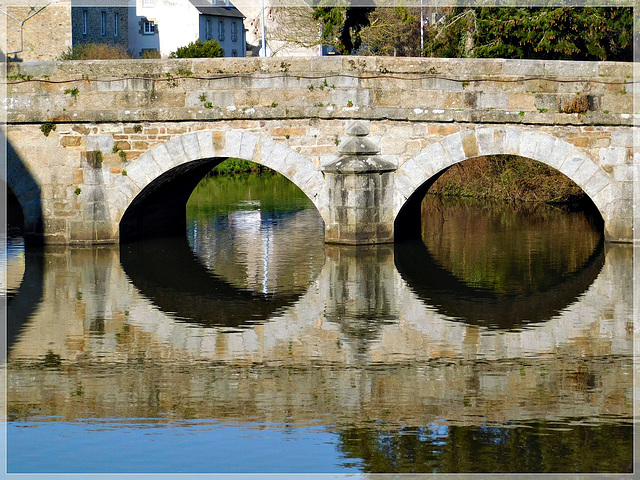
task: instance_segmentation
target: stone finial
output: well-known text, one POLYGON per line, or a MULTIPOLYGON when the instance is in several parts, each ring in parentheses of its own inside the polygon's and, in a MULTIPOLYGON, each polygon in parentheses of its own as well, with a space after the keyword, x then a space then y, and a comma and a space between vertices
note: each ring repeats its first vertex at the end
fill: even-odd
POLYGON ((369 121, 356 120, 349 123, 346 128, 346 135, 351 136, 359 137, 368 135, 370 132, 369 125, 369 121))
POLYGON ((372 140, 362 137, 351 137, 338 146, 338 152, 342 155, 374 155, 380 152, 379 146, 372 140))

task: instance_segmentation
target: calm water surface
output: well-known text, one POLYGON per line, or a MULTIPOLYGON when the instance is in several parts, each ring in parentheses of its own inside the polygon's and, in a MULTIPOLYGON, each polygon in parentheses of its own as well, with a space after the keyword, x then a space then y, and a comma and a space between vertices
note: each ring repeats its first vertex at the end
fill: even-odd
POLYGON ((632 248, 603 244, 599 229, 583 214, 550 207, 519 207, 427 197, 423 203, 423 241, 359 248, 324 245, 322 219, 301 194, 277 176, 235 180, 214 178, 199 185, 188 205, 189 227, 185 238, 139 242, 118 247, 24 249, 19 237, 9 239, 7 262, 8 327, 8 472, 273 472, 378 472, 631 472, 633 467, 632 248))

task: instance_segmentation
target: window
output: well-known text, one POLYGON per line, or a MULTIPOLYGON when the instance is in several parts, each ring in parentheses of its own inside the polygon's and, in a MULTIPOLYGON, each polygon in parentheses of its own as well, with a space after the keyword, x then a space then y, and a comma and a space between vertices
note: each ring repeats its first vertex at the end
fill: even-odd
POLYGON ((224 36, 225 38, 224 31, 224 22, 221 20, 219 20, 218 25, 218 38, 220 41, 224 41, 224 36))
POLYGON ((207 40, 212 38, 212 26, 211 19, 206 19, 205 26, 205 37, 207 40))
POLYGON ((105 35, 106 33, 106 19, 107 15, 106 12, 101 12, 101 35, 105 35))
POLYGON ((116 38, 119 34, 119 13, 114 13, 114 35, 116 38))
POLYGON ((237 50, 233 49, 232 52, 232 57, 238 57, 238 53, 237 50))
POLYGON ((154 34, 155 32, 155 23, 152 21, 146 21, 144 22, 143 33, 146 34, 154 34))
POLYGON ((236 42, 237 40, 237 22, 233 21, 231 24, 231 40, 232 42, 236 42))
POLYGON ((143 0, 143 7, 153 7, 154 5, 154 0, 143 0))
POLYGON ((87 35, 88 31, 88 12, 85 10, 83 10, 82 13, 82 31, 83 35, 87 35))

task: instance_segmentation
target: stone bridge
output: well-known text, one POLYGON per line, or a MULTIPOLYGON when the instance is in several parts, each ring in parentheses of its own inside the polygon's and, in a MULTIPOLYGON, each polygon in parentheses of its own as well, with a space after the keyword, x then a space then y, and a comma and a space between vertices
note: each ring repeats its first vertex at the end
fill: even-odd
POLYGON ((284 174, 310 198, 324 219, 326 242, 349 244, 384 243, 419 229, 419 202, 436 178, 453 164, 482 155, 509 154, 538 160, 564 173, 584 190, 602 215, 607 241, 633 242, 634 154, 635 121, 633 66, 626 63, 460 59, 326 57, 286 59, 209 59, 11 63, 7 65, 6 125, 8 199, 24 229, 27 240, 49 243, 86 243, 115 242, 185 230, 185 204, 193 188, 213 166, 230 157, 252 160, 284 174))

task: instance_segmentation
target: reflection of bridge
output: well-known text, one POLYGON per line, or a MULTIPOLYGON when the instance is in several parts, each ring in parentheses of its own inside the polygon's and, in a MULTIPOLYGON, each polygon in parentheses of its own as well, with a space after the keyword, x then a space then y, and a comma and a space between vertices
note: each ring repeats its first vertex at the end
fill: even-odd
POLYGON ((252 160, 272 168, 290 178, 313 201, 325 222, 325 240, 336 243, 358 244, 390 242, 417 218, 416 205, 430 182, 451 165, 479 155, 510 154, 536 159, 565 173, 590 196, 604 219, 606 239, 631 242, 633 217, 633 122, 632 65, 601 62, 558 62, 466 59, 455 60, 346 57, 303 59, 228 59, 66 63, 8 64, 7 132, 8 148, 8 184, 23 209, 27 237, 52 243, 114 242, 128 238, 163 233, 169 226, 184 232, 184 205, 194 186, 213 165, 231 156, 252 160), (577 97, 589 102, 588 113, 565 112, 577 97))
MULTIPOLYGON (((454 296, 447 300, 447 289, 437 290, 439 303, 445 306, 442 314, 415 295, 416 286, 405 282, 394 265, 393 247, 377 247, 369 252, 333 247, 328 249, 325 264, 319 276, 302 296, 264 296, 236 288, 210 274, 185 247, 175 249, 175 260, 182 268, 170 269, 172 279, 159 271, 172 259, 165 248, 160 261, 153 241, 135 251, 121 247, 122 270, 115 249, 108 248, 49 251, 45 254, 51 261, 68 262, 68 275, 42 272, 42 256, 32 253, 26 257, 25 278, 21 289, 35 289, 42 301, 27 312, 34 320, 25 319, 15 307, 21 303, 21 291, 9 304, 9 319, 23 326, 27 340, 30 331, 53 328, 51 332, 40 331, 36 336, 46 342, 35 341, 32 354, 22 351, 20 345, 30 345, 19 339, 12 347, 12 356, 37 356, 51 349, 69 361, 93 352, 74 349, 77 344, 71 337, 88 335, 87 327, 97 321, 114 323, 117 312, 129 312, 126 321, 133 328, 146 332, 181 358, 208 359, 228 362, 284 360, 296 363, 317 360, 347 362, 405 358, 430 359, 440 357, 472 359, 483 358, 508 358, 552 352, 558 348, 583 348, 584 338, 592 349, 597 342, 599 351, 614 354, 628 354, 630 346, 626 333, 631 297, 625 285, 620 286, 611 279, 612 269, 631 268, 617 258, 626 251, 614 248, 608 253, 612 265, 602 267, 601 252, 557 290, 568 295, 551 306, 546 322, 515 331, 496 332, 468 324, 450 321, 448 305, 454 304, 454 296), (255 316, 248 323, 237 317, 232 326, 252 327, 224 334, 217 327, 227 328, 228 322, 216 320, 216 313, 226 309, 224 296, 229 299, 227 303, 250 302, 255 316), (359 341, 349 333, 360 321, 367 321, 370 332, 364 358, 360 348, 351 351, 359 341), (611 328, 619 329, 613 337, 594 335, 594 323, 604 322, 611 311, 620 312, 611 328), (296 345, 295 354, 282 357, 284 345, 296 345), (68 302, 67 298, 81 298, 82 307, 68 302), (138 293, 138 288, 163 310, 159 309, 138 293), (368 270, 372 254, 377 258, 375 268, 368 270), (220 299, 210 294, 213 288, 223 292, 220 299), (368 310, 356 304, 367 300, 368 310), (64 299, 54 293, 66 291, 64 299), (364 310, 371 318, 361 318, 364 310)), ((533 297, 533 303, 539 306, 539 298, 533 297)), ((111 329, 115 336, 117 321, 111 329)))
MULTIPOLYGON (((65 269, 65 275, 42 269, 42 256, 27 256, 24 287, 40 291, 40 299, 22 322, 17 308, 21 293, 9 304, 9 319, 22 324, 20 333, 11 337, 9 364, 10 391, 8 403, 28 401, 11 397, 12 386, 28 373, 30 380, 20 386, 22 396, 40 395, 45 384, 64 395, 73 395, 75 377, 53 371, 21 370, 22 361, 32 366, 50 352, 69 365, 93 365, 82 369, 83 396, 52 404, 42 397, 43 411, 62 408, 71 417, 85 414, 87 407, 110 416, 118 409, 134 414, 145 408, 144 391, 159 391, 162 412, 195 408, 210 419, 257 414, 274 422, 280 411, 311 421, 330 411, 347 420, 372 418, 399 421, 390 405, 400 389, 417 401, 402 411, 403 418, 424 419, 424 401, 428 401, 434 415, 464 422, 600 415, 630 415, 624 400, 631 385, 632 354, 630 248, 607 246, 605 264, 598 258, 576 275, 586 277, 571 283, 591 284, 581 295, 574 289, 554 317, 519 330, 492 330, 452 320, 421 300, 395 270, 393 246, 354 248, 329 246, 323 271, 299 298, 265 299, 257 302, 264 320, 229 333, 225 324, 185 322, 183 316, 212 314, 197 286, 183 285, 183 277, 175 277, 173 286, 147 272, 141 294, 121 268, 117 249, 106 247, 47 250, 45 259, 65 269), (179 286, 180 295, 169 296, 163 312, 144 295, 164 288, 175 290, 179 286), (127 375, 117 377, 105 396, 105 382, 91 380, 104 375, 103 365, 116 366, 127 375), (216 387, 209 398, 185 393, 210 388, 212 371, 201 366, 223 362, 229 369, 215 369, 216 387), (356 302, 363 298, 362 288, 369 293, 371 318, 359 318, 356 302), (547 363, 563 359, 562 378, 547 375, 547 363), (379 362, 394 367, 394 376, 375 373, 379 362), (316 400, 287 402, 316 391, 321 395, 316 400), (136 401, 131 398, 130 382, 136 382, 142 393, 136 401), (333 385, 331 399, 313 385, 333 385), (241 408, 228 408, 240 395, 248 403, 241 408), (371 331, 363 346, 359 333, 367 326, 371 331), (373 256, 377 267, 362 275, 373 256), (467 404, 470 386, 477 401, 467 404), (586 394, 586 381, 599 387, 586 394), (383 321, 375 323, 375 311, 379 311, 383 321), (506 399, 505 390, 515 392, 506 399)), ((177 254, 189 278, 194 269, 204 271, 193 259, 177 254)), ((197 278, 219 288, 234 289, 217 279, 205 280, 202 275, 197 278)), ((143 272, 155 258, 146 256, 136 268, 143 272)), ((129 259, 122 258, 125 270, 130 271, 129 259)))

